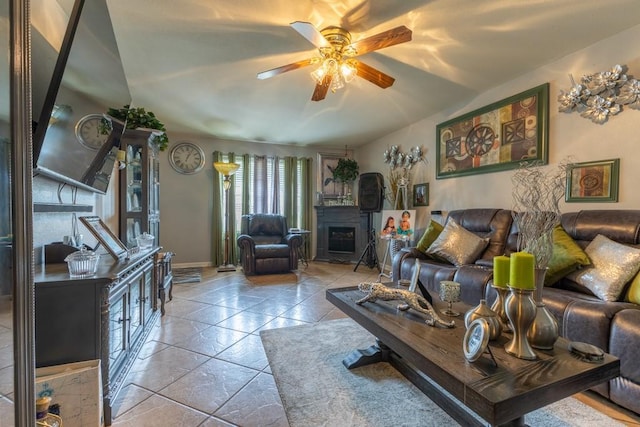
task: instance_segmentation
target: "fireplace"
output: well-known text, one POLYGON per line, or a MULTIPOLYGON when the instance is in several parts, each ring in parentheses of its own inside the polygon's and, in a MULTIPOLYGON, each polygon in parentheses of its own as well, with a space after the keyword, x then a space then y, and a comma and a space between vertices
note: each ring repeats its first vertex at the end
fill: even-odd
POLYGON ((355 239, 356 234, 355 227, 338 227, 330 226, 328 229, 328 252, 333 253, 355 253, 356 244, 355 239))
POLYGON ((317 217, 317 243, 315 260, 320 261, 356 263, 368 242, 368 213, 361 212, 357 206, 315 206, 317 217))

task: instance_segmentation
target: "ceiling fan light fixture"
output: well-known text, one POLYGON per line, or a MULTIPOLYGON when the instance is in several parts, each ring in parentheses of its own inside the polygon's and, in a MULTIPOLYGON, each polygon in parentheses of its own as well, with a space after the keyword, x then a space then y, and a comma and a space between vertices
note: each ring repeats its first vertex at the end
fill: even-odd
POLYGON ((330 89, 331 89, 332 93, 334 93, 338 90, 344 88, 345 84, 345 80, 341 73, 340 72, 336 72, 332 77, 330 89))
POLYGON ((353 60, 347 60, 343 62, 342 62, 340 66, 340 72, 344 79, 347 83, 352 81, 355 77, 357 72, 356 65, 355 65, 353 60))
POLYGON ((258 79, 264 79, 307 66, 321 64, 310 74, 316 84, 311 101, 322 101, 330 88, 334 92, 343 87, 357 76, 383 89, 393 86, 395 79, 388 75, 364 63, 353 58, 357 56, 410 41, 412 37, 412 31, 403 25, 365 38, 352 43, 349 31, 339 27, 331 26, 319 31, 310 22, 296 21, 291 23, 291 27, 303 37, 313 44, 318 50, 319 55, 258 73, 258 79))
POLYGON ((318 84, 322 84, 322 82, 326 73, 325 69, 322 65, 312 72, 310 74, 314 81, 318 84))

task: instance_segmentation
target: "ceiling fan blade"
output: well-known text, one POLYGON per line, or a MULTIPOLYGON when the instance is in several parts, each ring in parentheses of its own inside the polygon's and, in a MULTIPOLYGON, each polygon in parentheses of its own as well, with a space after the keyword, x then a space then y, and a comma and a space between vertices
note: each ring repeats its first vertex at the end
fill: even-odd
POLYGON ((257 74, 257 79, 265 79, 270 78, 283 73, 311 65, 318 62, 318 58, 310 58, 282 66, 261 72, 257 74))
POLYGON ((329 88, 332 80, 332 75, 328 74, 324 76, 322 83, 316 84, 312 97, 312 101, 319 101, 325 98, 329 88))
POLYGON ((290 24, 292 28, 318 48, 326 47, 330 47, 331 45, 325 38, 311 23, 307 22, 299 21, 295 21, 290 24))
POLYGON ((395 80, 394 78, 368 65, 358 61, 356 63, 356 74, 360 77, 384 89, 392 86, 395 80))
POLYGON ((412 31, 405 26, 400 26, 395 28, 361 40, 359 40, 351 44, 351 47, 355 48, 358 56, 372 51, 384 48, 406 42, 411 41, 412 37, 412 31))

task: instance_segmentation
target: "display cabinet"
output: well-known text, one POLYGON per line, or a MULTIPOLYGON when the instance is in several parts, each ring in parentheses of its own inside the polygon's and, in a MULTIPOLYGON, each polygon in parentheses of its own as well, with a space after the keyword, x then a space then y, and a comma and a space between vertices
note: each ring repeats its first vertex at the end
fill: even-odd
POLYGON ((112 405, 125 380, 127 374, 135 360, 159 313, 154 306, 158 292, 155 275, 155 257, 160 248, 154 248, 134 255, 132 259, 116 261, 109 257, 101 256, 96 275, 85 278, 70 278, 66 263, 46 264, 38 269, 35 276, 35 304, 36 366, 41 367, 97 359, 101 361, 105 423, 110 426, 112 405))
POLYGON ((159 202, 159 164, 157 148, 154 144, 150 142, 157 133, 153 131, 144 129, 127 129, 121 139, 121 150, 126 151, 126 167, 120 171, 120 216, 119 237, 129 248, 137 246, 136 237, 146 232, 154 236, 156 245, 159 243, 159 223, 160 219, 159 202))

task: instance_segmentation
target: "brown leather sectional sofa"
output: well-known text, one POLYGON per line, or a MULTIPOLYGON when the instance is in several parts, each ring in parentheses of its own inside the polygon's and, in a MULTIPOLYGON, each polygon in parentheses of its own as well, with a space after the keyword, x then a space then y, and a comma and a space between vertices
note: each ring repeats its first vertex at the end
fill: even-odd
MULTIPOLYGON (((550 287, 545 287, 543 299, 551 313, 557 318, 561 335, 569 340, 585 342, 595 345, 621 359, 621 375, 617 378, 592 389, 618 405, 640 414, 640 305, 620 301, 607 302, 585 292, 583 288, 565 277, 550 287)), ((502 209, 467 209, 450 212, 448 218, 453 218, 466 229, 481 237, 490 239, 490 244, 474 263, 457 267, 447 263, 428 258, 415 248, 404 248, 394 257, 392 265, 394 279, 410 278, 416 258, 421 259, 420 279, 423 285, 437 296, 440 280, 455 280, 461 284, 461 300, 475 306, 483 297, 491 303, 495 298, 495 292, 491 286, 493 256, 507 254, 516 251, 517 228, 512 220, 511 211, 502 209)), ((640 245, 640 210, 585 210, 562 214, 561 227, 584 249, 599 233, 619 243, 635 246, 640 245)))

